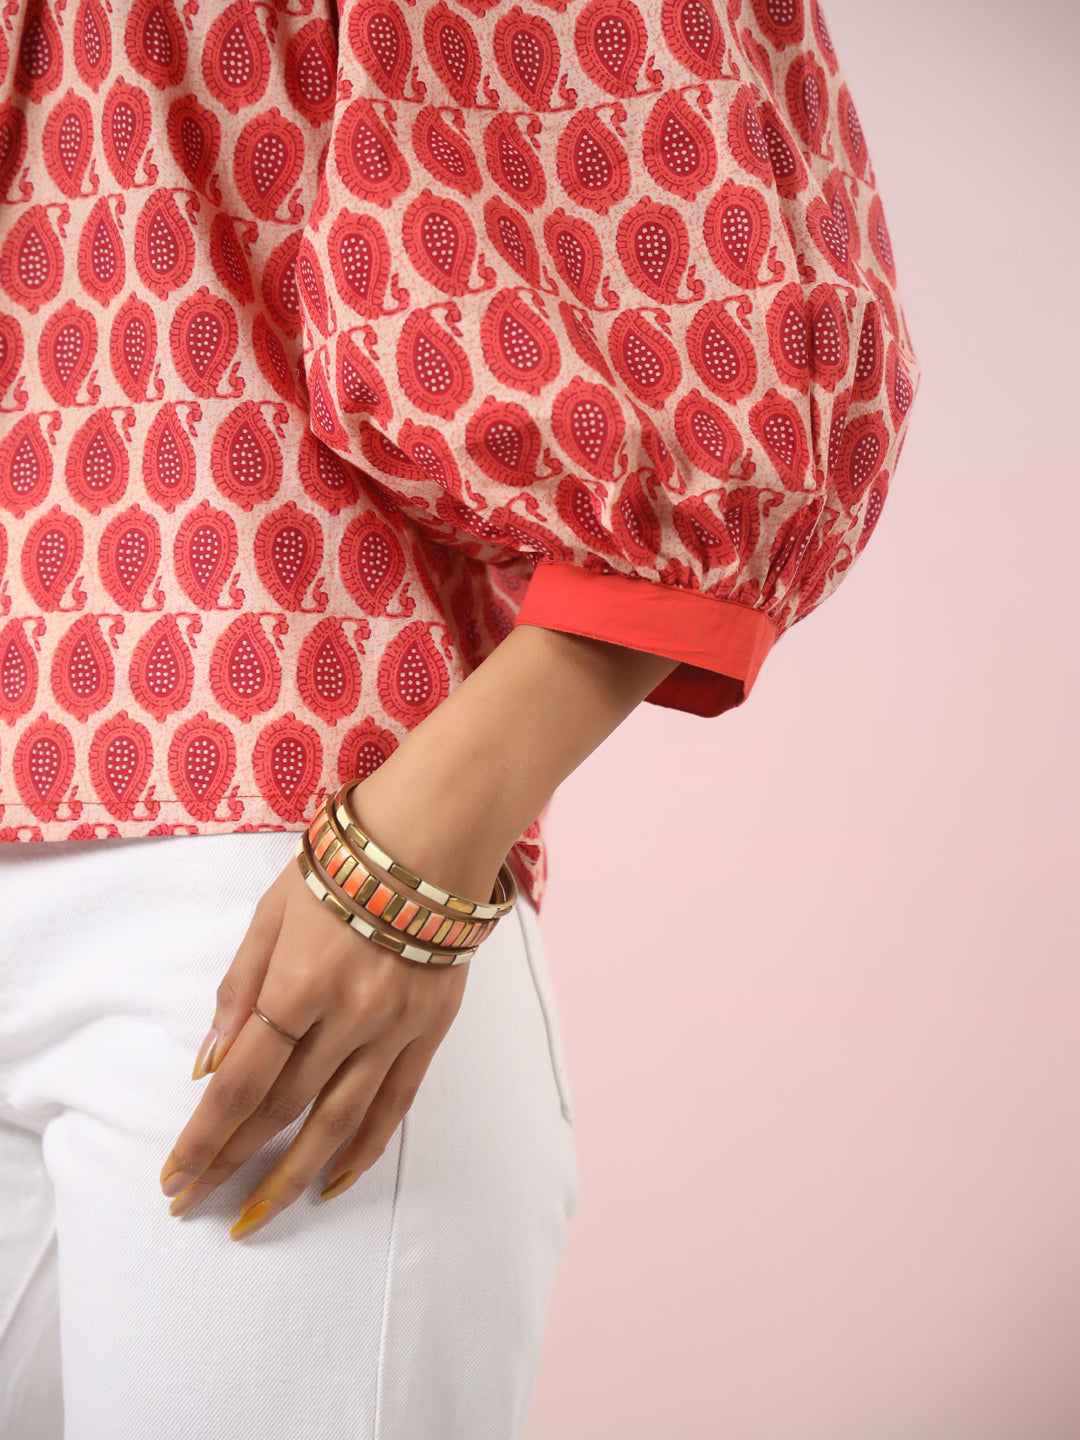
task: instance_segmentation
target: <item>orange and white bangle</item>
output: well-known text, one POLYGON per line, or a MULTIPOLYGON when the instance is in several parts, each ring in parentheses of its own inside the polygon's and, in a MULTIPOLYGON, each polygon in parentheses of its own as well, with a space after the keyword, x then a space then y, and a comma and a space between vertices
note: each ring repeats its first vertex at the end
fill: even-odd
POLYGON ((338 898, 340 891, 320 873, 320 868, 312 855, 308 831, 302 831, 296 850, 296 858, 305 882, 315 897, 348 925, 374 942, 410 960, 439 965, 456 965, 468 961, 475 952, 474 948, 459 950, 434 950, 429 947, 414 945, 403 937, 390 934, 376 921, 366 919, 363 913, 354 911, 338 898))
MULTIPOLYGON (((368 869, 352 845, 348 843, 331 802, 323 802, 316 811, 307 831, 312 854, 328 877, 354 905, 361 907, 393 929, 430 945, 451 948, 475 947, 491 932, 499 917, 487 920, 441 913, 406 896, 368 869)), ((424 884, 409 871, 409 878, 424 884)))

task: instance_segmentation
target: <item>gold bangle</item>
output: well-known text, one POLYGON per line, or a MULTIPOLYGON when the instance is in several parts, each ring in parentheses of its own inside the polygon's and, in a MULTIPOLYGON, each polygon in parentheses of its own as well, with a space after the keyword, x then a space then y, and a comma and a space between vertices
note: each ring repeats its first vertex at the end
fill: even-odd
POLYGON ((518 897, 516 882, 506 862, 500 867, 494 889, 497 899, 492 903, 472 901, 427 882, 388 855, 361 828, 346 802, 351 792, 363 779, 354 779, 341 786, 328 804, 340 826, 347 844, 411 890, 459 914, 477 919, 489 919, 503 916, 513 909, 518 897))

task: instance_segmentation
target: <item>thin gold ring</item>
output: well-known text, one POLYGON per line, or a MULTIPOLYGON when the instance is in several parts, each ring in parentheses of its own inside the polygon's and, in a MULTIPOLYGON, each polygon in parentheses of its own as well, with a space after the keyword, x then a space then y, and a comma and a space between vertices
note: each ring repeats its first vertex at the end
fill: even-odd
POLYGON ((251 1013, 255 1015, 276 1031, 294 1044, 298 1044, 301 1037, 294 1037, 284 1030, 259 1010, 257 1006, 253 1006, 251 1013))

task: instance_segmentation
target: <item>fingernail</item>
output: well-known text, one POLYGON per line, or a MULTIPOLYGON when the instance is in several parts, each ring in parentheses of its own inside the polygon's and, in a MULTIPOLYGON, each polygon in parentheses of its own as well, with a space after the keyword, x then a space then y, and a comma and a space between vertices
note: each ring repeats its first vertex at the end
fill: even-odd
POLYGON ((202 1042, 193 1068, 192 1079, 196 1080, 202 1078, 211 1071, 212 1067, 210 1063, 218 1037, 217 1029, 211 1028, 202 1042))
POLYGON ((208 1068, 212 1074, 217 1071, 230 1049, 235 1037, 221 1037, 214 1048, 208 1068))
POLYGON ((327 1200, 340 1194, 351 1186, 359 1176, 359 1172, 355 1170, 347 1170, 340 1175, 322 1191, 320 1196, 321 1200, 327 1200))
POLYGON ((246 1236, 261 1228, 278 1214, 284 1207, 279 1203, 268 1200, 263 1200, 245 1209, 230 1230, 231 1239, 237 1240, 246 1236))
POLYGON ((181 1170, 173 1170, 161 1183, 161 1187, 164 1194, 169 1197, 175 1196, 198 1178, 195 1174, 181 1170))
POLYGON ((195 1208, 210 1192, 215 1187, 207 1181, 200 1184, 194 1184, 171 1201, 168 1209, 171 1216, 178 1217, 195 1208))

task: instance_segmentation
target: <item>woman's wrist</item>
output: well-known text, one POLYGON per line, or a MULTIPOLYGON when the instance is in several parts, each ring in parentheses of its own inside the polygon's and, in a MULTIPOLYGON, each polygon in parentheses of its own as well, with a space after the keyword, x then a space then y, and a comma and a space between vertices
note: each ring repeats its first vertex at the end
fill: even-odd
POLYGON ((433 883, 475 899, 488 899, 505 854, 544 808, 556 788, 676 666, 677 661, 562 632, 525 625, 517 627, 443 703, 410 732, 383 765, 352 792, 357 820, 389 854, 433 883))

